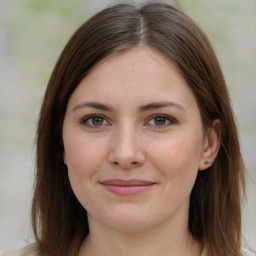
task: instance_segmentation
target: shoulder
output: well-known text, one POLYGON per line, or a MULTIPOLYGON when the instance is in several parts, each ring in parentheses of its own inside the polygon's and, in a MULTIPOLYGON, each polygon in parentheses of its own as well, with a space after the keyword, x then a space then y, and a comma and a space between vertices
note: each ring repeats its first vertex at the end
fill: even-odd
POLYGON ((27 248, 24 248, 22 249, 9 251, 2 254, 0 254, 0 256, 36 256, 36 255, 32 250, 27 248))
POLYGON ((207 254, 208 256, 207 249, 208 248, 204 247, 202 252, 201 255, 202 256, 207 256, 207 254))

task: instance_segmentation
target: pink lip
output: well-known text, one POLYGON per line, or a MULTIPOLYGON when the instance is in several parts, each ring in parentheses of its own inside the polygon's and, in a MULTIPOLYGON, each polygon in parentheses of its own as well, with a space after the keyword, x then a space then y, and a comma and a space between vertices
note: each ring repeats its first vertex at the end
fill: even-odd
POLYGON ((109 180, 106 180, 99 183, 102 185, 111 192, 112 192, 119 195, 135 195, 139 193, 143 192, 153 187, 156 183, 148 181, 142 180, 133 179, 129 180, 113 179, 109 180))

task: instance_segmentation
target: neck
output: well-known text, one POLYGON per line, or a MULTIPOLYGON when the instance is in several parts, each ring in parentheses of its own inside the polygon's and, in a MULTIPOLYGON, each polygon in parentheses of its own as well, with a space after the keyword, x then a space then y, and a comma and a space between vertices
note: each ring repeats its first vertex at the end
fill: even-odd
POLYGON ((201 247, 199 242, 192 237, 188 230, 188 223, 177 221, 178 222, 166 223, 166 222, 156 227, 138 232, 119 231, 108 226, 103 227, 96 222, 92 222, 90 229, 90 233, 84 241, 80 250, 79 256, 99 256, 97 255, 112 256, 118 255, 127 256, 132 256, 136 255, 145 256, 197 256, 201 255, 201 247))

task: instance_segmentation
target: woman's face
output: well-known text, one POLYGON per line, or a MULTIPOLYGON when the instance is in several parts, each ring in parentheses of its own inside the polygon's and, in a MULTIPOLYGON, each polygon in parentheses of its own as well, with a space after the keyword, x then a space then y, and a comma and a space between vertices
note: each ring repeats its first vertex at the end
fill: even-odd
POLYGON ((69 179, 73 190, 76 196, 88 213, 88 223, 106 226, 128 231, 144 230, 158 226, 162 224, 167 225, 173 223, 186 225, 188 216, 189 198, 199 169, 204 169, 205 160, 204 153, 207 142, 204 138, 199 109, 193 94, 182 77, 169 59, 156 50, 148 48, 128 49, 108 58, 96 66, 79 84, 69 100, 63 126, 64 154, 64 161, 68 168, 69 179))

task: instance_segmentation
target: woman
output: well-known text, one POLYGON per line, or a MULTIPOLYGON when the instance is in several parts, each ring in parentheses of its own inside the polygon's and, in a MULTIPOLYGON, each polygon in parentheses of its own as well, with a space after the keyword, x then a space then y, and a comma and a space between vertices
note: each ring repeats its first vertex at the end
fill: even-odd
POLYGON ((18 252, 24 255, 77 255, 82 256, 105 255, 159 255, 188 255, 227 256, 242 255, 241 206, 245 185, 243 164, 236 127, 225 82, 217 60, 208 39, 192 20, 180 10, 168 4, 144 4, 140 8, 130 5, 116 5, 99 12, 79 28, 66 45, 54 69, 47 88, 40 115, 37 140, 37 172, 32 210, 32 220, 36 243, 28 249, 18 252))

